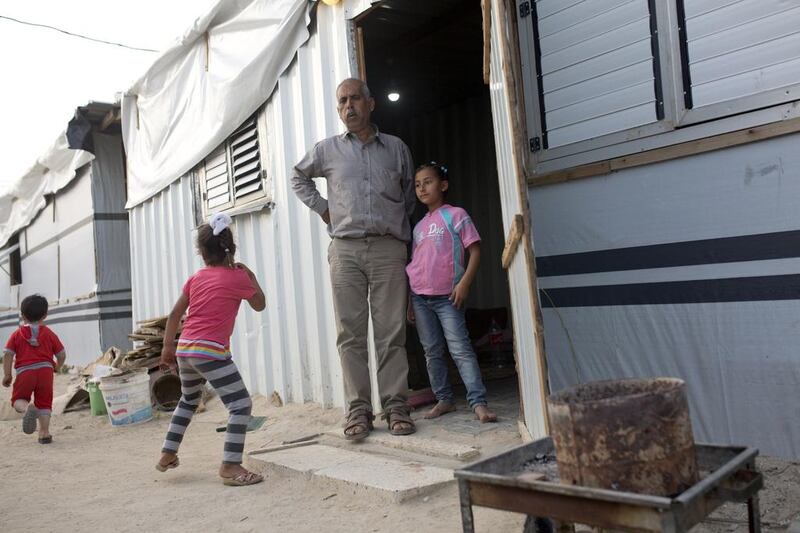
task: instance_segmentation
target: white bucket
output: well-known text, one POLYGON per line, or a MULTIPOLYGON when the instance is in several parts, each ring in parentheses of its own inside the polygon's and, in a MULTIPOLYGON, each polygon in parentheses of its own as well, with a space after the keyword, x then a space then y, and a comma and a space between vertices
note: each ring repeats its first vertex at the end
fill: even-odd
POLYGON ((147 421, 152 418, 152 407, 150 394, 149 379, 147 370, 125 374, 118 376, 109 376, 101 378, 100 386, 106 405, 108 416, 113 426, 131 425, 147 421))

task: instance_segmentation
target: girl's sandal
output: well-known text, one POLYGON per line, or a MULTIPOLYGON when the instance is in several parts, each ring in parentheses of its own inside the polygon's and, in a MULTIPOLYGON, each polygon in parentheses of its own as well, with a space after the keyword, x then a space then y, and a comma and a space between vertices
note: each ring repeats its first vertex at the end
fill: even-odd
POLYGON ((41 444, 49 444, 53 442, 53 440, 52 436, 48 436, 46 437, 42 437, 38 438, 38 443, 41 444))
POLYGON ((400 409, 395 409, 384 413, 385 414, 381 417, 387 420, 389 432, 393 435, 398 436, 410 435, 416 432, 416 427, 414 422, 411 418, 408 413, 400 409), (400 426, 400 424, 408 424, 404 427, 400 426))
POLYGON ((227 486, 245 486, 257 484, 264 481, 264 476, 250 472, 245 472, 232 477, 223 477, 223 484, 227 486))
POLYGON ((370 431, 374 429, 373 423, 374 415, 365 409, 356 409, 348 413, 347 421, 344 430, 344 439, 351 441, 358 441, 364 439, 369 435, 370 431), (348 432, 356 428, 361 428, 361 431, 353 433, 348 432))
POLYGON ((162 472, 166 472, 167 470, 176 468, 180 465, 178 456, 174 460, 169 463, 163 466, 160 462, 156 464, 155 468, 159 471, 162 472))

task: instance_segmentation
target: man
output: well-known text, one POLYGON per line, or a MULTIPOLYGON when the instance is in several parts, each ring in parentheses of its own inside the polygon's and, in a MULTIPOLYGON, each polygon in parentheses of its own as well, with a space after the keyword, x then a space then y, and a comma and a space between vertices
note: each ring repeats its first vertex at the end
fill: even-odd
POLYGON ((405 348, 405 322, 407 299, 407 281, 405 269, 410 231, 409 217, 415 206, 412 159, 409 148, 398 138, 379 131, 369 120, 375 104, 366 83, 357 79, 345 79, 336 89, 338 115, 346 127, 347 132, 320 141, 295 167, 291 186, 301 201, 322 217, 332 238, 328 252, 337 330, 337 343, 342 365, 345 397, 348 411, 344 433, 347 440, 362 440, 373 427, 367 341, 368 308, 372 317, 377 358, 377 373, 381 403, 391 434, 406 435, 416 431, 406 403, 408 363, 405 348), (321 197, 313 181, 314 176, 327 178, 328 200, 321 197))

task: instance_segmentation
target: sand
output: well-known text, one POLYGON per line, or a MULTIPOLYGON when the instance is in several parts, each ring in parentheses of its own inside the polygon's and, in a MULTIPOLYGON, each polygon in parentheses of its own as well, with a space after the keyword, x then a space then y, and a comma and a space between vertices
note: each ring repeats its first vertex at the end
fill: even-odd
MULTIPOLYGON (((333 492, 297 476, 273 474, 261 485, 240 488, 223 486, 217 475, 224 434, 213 431, 226 420, 226 412, 218 400, 209 401, 208 411, 198 414, 190 427, 180 453, 181 467, 162 474, 154 469, 170 414, 159 412, 153 420, 134 427, 112 427, 106 417, 91 416, 88 410, 53 417, 51 428, 55 441, 50 445, 38 445, 35 435, 22 434, 20 418, 8 408, 9 388, 0 391, 0 529, 4 532, 40 531, 69 532, 136 531, 181 532, 185 531, 264 532, 383 532, 404 531, 440 533, 461 531, 457 493, 454 487, 401 504, 380 503, 351 494, 333 492)), ((254 414, 270 417, 262 430, 248 434, 247 450, 278 443, 282 440, 324 431, 339 423, 341 412, 312 405, 272 407, 264 398, 255 397, 254 414)), ((764 531, 786 531, 791 522, 800 519, 800 463, 764 457, 759 464, 766 477, 766 487, 761 496, 764 531)), ((522 531, 523 515, 476 508, 476 530, 482 532, 522 531)), ((728 505, 697 530, 717 533, 746 530, 744 505, 728 505)), ((65 390, 71 376, 57 376, 57 393, 65 390)))

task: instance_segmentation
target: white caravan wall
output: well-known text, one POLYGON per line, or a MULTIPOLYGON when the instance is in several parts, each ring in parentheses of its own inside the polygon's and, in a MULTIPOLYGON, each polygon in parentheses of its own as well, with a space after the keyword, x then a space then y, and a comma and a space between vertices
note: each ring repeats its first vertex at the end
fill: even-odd
POLYGON ((583 381, 636 376, 677 376, 687 381, 697 440, 754 445, 767 454, 800 458, 800 366, 798 362, 800 302, 800 153, 797 149, 800 136, 793 135, 562 184, 530 189, 538 267, 542 301, 550 377, 554 391, 576 382, 576 365, 583 381), (550 308, 547 294, 566 304, 550 308), (732 258, 722 263, 721 252, 732 258))

